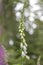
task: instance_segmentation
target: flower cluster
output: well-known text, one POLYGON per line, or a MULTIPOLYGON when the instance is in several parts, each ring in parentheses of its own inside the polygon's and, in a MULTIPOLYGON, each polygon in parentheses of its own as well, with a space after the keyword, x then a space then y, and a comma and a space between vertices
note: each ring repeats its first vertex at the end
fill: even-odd
POLYGON ((24 26, 24 19, 22 19, 24 18, 20 19, 19 26, 19 32, 21 41, 20 45, 22 52, 21 56, 24 57, 26 57, 29 61, 29 56, 27 56, 27 44, 25 39, 25 35, 24 30, 25 29, 24 26))
POLYGON ((5 48, 1 45, 0 46, 0 65, 8 65, 7 62, 7 58, 6 60, 7 57, 5 48))

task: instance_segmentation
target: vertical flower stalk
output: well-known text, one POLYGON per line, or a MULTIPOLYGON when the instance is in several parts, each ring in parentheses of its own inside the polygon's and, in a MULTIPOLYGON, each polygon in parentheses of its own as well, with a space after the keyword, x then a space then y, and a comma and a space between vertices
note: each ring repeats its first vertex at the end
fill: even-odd
POLYGON ((19 22, 19 32, 21 41, 20 46, 22 52, 20 53, 22 53, 21 56, 24 57, 26 57, 29 61, 30 58, 27 54, 27 44, 25 39, 25 35, 24 30, 25 29, 24 24, 24 17, 23 14, 19 22))
POLYGON ((27 55, 27 43, 26 43, 26 39, 25 39, 25 32, 24 32, 25 30, 24 20, 25 18, 24 18, 24 11, 27 4, 27 0, 24 0, 24 2, 18 4, 18 6, 17 5, 15 9, 18 12, 18 14, 16 14, 17 15, 17 17, 20 19, 17 19, 19 21, 18 31, 19 31, 20 39, 22 41, 20 42, 20 51, 21 51, 21 65, 23 65, 23 58, 25 58, 29 60, 31 58, 27 55), (20 17, 18 17, 20 15, 20 17), (20 14, 18 15, 18 14, 20 14))
MULTIPOLYGON (((26 57, 29 61, 29 56, 27 56, 27 44, 25 39, 25 35, 24 30, 25 30, 24 21, 24 12, 23 14, 24 10, 25 6, 24 6, 23 11, 21 13, 21 17, 19 21, 19 32, 21 41, 20 45, 22 53, 21 56, 24 57, 26 57)), ((25 5, 25 3, 23 4, 25 5)))
POLYGON ((5 46, 0 45, 0 65, 8 65, 7 60, 7 56, 6 51, 4 47, 5 46))

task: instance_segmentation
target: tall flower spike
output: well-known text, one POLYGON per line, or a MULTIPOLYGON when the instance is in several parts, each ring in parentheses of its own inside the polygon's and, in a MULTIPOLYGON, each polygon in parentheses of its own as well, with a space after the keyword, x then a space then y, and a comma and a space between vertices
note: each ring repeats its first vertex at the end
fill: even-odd
POLYGON ((0 65, 8 65, 7 62, 7 56, 6 51, 3 45, 0 45, 0 65))

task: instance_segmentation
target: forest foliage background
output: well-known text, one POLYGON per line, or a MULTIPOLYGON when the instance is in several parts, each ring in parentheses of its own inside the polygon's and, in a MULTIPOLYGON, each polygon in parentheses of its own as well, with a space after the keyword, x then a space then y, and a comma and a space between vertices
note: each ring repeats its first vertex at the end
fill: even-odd
POLYGON ((37 65, 37 63, 39 56, 41 56, 40 63, 38 64, 43 65, 43 0, 38 0, 40 1, 36 0, 0 0, 0 44, 4 45, 7 51, 8 55, 8 64, 11 65, 37 65), (19 28, 19 22, 22 17, 21 15, 23 14, 24 19, 23 22, 24 20, 24 25, 25 31, 24 29, 26 44, 27 42, 27 55, 29 56, 29 60, 25 58, 21 58, 21 53, 20 48, 21 50, 20 45, 21 39, 20 38, 19 31, 18 26, 19 28))

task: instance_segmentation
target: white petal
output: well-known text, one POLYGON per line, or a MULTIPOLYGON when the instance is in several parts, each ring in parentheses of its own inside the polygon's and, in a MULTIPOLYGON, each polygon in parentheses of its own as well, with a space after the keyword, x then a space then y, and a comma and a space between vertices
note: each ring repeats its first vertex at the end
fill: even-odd
POLYGON ((34 5, 32 9, 34 11, 40 10, 41 9, 39 5, 34 5))
POLYGON ((24 15, 26 17, 30 16, 29 15, 29 11, 26 9, 25 8, 24 15))
POLYGON ((33 29, 36 29, 37 25, 33 23, 32 25, 33 29))
POLYGON ((30 19, 28 20, 33 22, 34 21, 34 17, 30 16, 29 18, 30 19))
POLYGON ((42 17, 41 15, 40 20, 43 21, 43 16, 42 17))
POLYGON ((23 43, 20 43, 20 47, 23 48, 23 43))
POLYGON ((38 3, 38 0, 29 0, 30 5, 32 6, 37 3, 38 3))
POLYGON ((15 8, 16 11, 24 9, 23 8, 24 4, 22 3, 18 3, 15 8))
POLYGON ((30 59, 30 57, 26 55, 26 57, 29 61, 30 59))
POLYGON ((31 29, 29 29, 29 33, 31 36, 34 32, 34 31, 31 27, 31 29))
POLYGON ((11 45, 11 47, 14 43, 14 41, 13 40, 9 40, 9 45, 11 45))
POLYGON ((22 57, 26 56, 26 55, 22 50, 22 57))
POLYGON ((28 50, 27 49, 26 46, 23 46, 24 51, 28 50))

